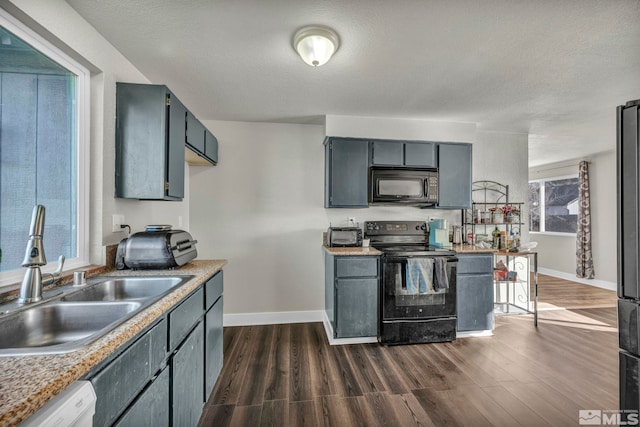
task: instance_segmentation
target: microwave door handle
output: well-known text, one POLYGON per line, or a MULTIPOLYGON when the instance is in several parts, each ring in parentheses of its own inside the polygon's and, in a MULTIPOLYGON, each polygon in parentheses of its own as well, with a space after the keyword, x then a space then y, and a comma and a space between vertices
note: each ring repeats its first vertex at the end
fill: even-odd
POLYGON ((427 178, 425 179, 424 180, 424 191, 425 199, 428 200, 429 200, 429 179, 427 178))

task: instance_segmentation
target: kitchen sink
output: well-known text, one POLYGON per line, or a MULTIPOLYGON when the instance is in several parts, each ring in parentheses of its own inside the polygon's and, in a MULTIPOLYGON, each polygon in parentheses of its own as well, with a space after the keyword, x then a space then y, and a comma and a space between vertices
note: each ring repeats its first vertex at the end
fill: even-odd
POLYGON ((193 276, 104 277, 91 278, 88 284, 78 288, 70 286, 64 287, 62 296, 39 304, 24 306, 0 318, 0 356, 51 354, 67 353, 81 348, 95 341, 158 300, 180 285, 191 279, 193 276))
POLYGON ((100 278, 105 280, 89 286, 84 290, 64 296, 61 300, 68 301, 144 301, 150 298, 159 298, 190 278, 191 277, 178 277, 174 276, 160 277, 122 277, 100 278))

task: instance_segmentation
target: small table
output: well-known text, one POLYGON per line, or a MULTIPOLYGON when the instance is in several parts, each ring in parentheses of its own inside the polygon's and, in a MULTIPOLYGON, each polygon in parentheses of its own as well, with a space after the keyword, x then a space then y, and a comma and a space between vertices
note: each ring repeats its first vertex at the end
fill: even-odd
MULTIPOLYGON (((506 258, 506 264, 509 268, 511 258, 515 263, 515 258, 521 257, 527 259, 526 276, 526 280, 518 282, 517 275, 515 280, 494 280, 494 288, 502 283, 506 283, 506 294, 507 298, 506 303, 499 302, 495 302, 495 293, 494 296, 494 304, 507 304, 507 314, 509 311, 509 306, 511 305, 534 315, 534 326, 537 327, 538 323, 538 263, 537 252, 531 251, 520 251, 516 252, 494 252, 494 261, 500 257, 506 258), (527 307, 525 308, 516 305, 510 302, 510 287, 515 284, 526 282, 526 287, 527 307), (529 307, 530 301, 530 286, 531 274, 533 274, 533 310, 529 307)), ((514 290, 514 298, 515 296, 515 288, 514 290)))

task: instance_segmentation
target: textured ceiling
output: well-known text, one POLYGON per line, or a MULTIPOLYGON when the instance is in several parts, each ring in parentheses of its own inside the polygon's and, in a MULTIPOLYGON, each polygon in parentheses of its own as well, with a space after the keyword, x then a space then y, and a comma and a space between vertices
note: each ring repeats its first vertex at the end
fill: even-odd
POLYGON ((321 123, 325 114, 476 122, 479 129, 530 134, 530 165, 537 165, 613 149, 615 142, 615 106, 640 97, 640 0, 417 0, 413 1, 347 0, 66 0, 154 83, 166 83, 200 119, 305 123, 321 123), (316 69, 304 64, 291 47, 292 36, 300 26, 320 23, 334 28, 341 37, 341 47, 329 64, 316 69))

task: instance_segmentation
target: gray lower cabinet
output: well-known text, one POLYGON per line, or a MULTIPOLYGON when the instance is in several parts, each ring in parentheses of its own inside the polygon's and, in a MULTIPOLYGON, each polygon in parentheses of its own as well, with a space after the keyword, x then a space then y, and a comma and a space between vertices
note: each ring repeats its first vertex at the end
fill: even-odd
POLYGON ((438 207, 450 209, 471 209, 472 205, 472 145, 460 143, 438 143, 439 196, 438 207))
POLYGON ((335 207, 364 208, 368 207, 368 155, 369 145, 367 140, 335 138, 329 138, 325 144, 325 208, 335 207))
POLYGON ((173 380, 171 385, 173 426, 196 426, 202 413, 203 403, 203 383, 197 379, 204 379, 204 325, 200 322, 172 357, 171 362, 171 367, 173 380))
POLYGON ((375 256, 334 256, 325 252, 325 310, 333 328, 334 338, 376 337, 378 330, 379 257, 375 256))
POLYGON ((93 421, 93 426, 196 426, 202 413, 203 405, 214 386, 222 368, 223 336, 223 274, 221 270, 188 296, 158 321, 130 341, 123 350, 113 355, 86 376, 92 383, 97 396, 96 411, 93 421))
POLYGON ((208 399, 215 385, 217 379, 223 367, 223 272, 221 271, 205 283, 205 303, 207 311, 205 317, 205 369, 204 402, 208 399))
POLYGON ((117 427, 162 427, 170 425, 169 403, 170 401, 170 368, 166 367, 144 391, 116 424, 117 427))
POLYGON ((494 326, 493 303, 493 254, 458 254, 457 284, 457 328, 458 332, 492 330, 494 326))

